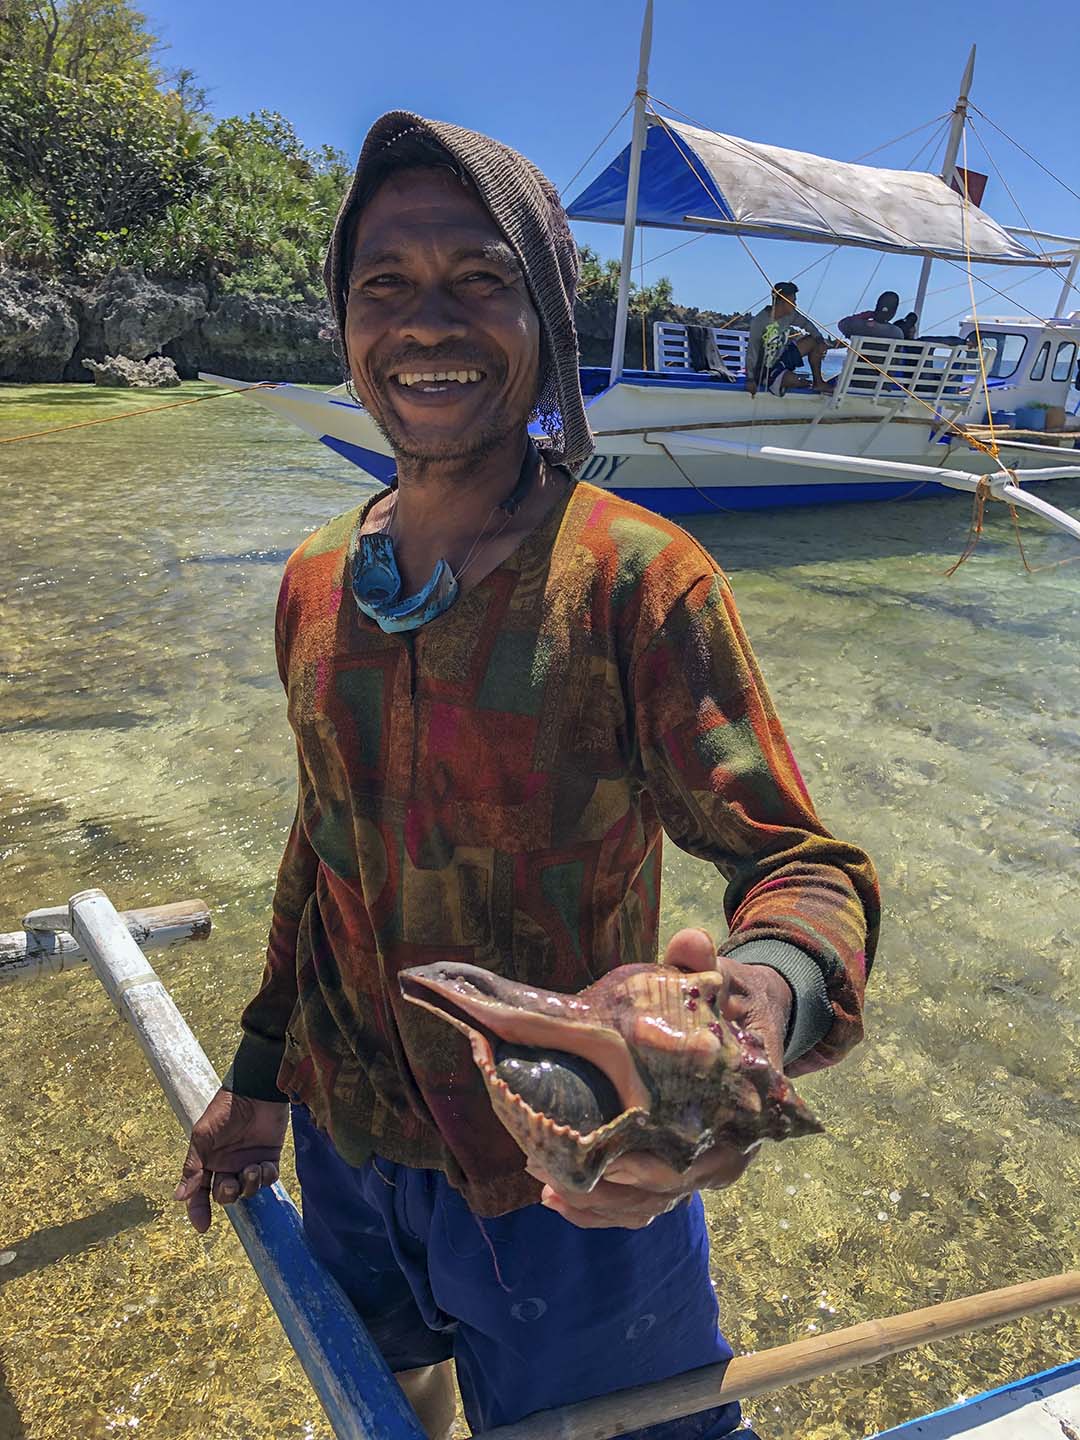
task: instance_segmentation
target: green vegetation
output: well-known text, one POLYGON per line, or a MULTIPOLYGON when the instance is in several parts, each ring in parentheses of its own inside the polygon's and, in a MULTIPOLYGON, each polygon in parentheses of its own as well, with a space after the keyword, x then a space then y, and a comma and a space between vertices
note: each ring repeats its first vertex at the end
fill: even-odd
MULTIPOLYGON (((168 72, 161 63, 161 44, 129 0, 0 0, 0 262, 41 272, 97 279, 118 266, 140 264, 149 275, 202 281, 215 293, 235 292, 311 300, 322 298, 323 251, 351 168, 347 156, 327 146, 313 150, 302 145, 289 121, 274 111, 216 120, 208 111, 206 96, 190 70, 168 72)), ((578 315, 586 359, 606 361, 620 268, 585 246, 578 315)), ((640 364, 641 323, 677 313, 667 278, 633 290, 627 361, 640 364)))
POLYGON ((120 265, 141 264, 149 274, 202 280, 214 289, 312 300, 321 294, 322 251, 349 171, 347 157, 329 148, 305 149, 287 120, 274 112, 216 120, 207 113, 206 98, 189 70, 168 75, 156 61, 159 47, 143 16, 125 0, 10 0, 0 11, 0 261, 42 272, 55 271, 95 278, 120 265))

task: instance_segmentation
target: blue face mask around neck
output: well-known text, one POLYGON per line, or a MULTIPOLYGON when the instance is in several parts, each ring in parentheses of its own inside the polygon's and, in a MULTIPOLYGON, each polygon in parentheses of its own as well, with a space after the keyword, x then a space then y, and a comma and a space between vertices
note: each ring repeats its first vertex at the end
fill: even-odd
MULTIPOLYGON (((446 612, 454 604, 459 592, 458 582, 445 560, 440 558, 426 584, 412 596, 401 598, 402 583, 391 538, 384 532, 356 536, 351 559, 351 587, 358 609, 387 633, 398 633, 417 629, 446 612)), ((532 481, 539 458, 534 446, 529 443, 514 492, 498 507, 511 516, 518 509, 532 481)))
POLYGON ((351 586, 358 609, 388 634, 417 629, 448 610, 457 598, 459 585, 444 558, 438 561, 430 578, 421 589, 411 596, 401 598, 402 585, 391 538, 384 533, 358 535, 351 565, 351 586))

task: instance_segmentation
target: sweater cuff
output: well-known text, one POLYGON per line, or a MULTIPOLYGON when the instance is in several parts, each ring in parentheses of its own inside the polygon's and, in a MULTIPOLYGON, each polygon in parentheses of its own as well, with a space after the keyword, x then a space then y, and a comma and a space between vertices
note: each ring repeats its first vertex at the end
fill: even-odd
POLYGON ((725 953, 745 964, 767 965, 776 970, 787 982, 792 991, 793 1003, 785 1038, 784 1065, 788 1065, 812 1049, 827 1035, 834 1022, 834 1014, 821 968, 811 957, 795 945, 772 939, 749 941, 725 953))
POLYGON ((245 1030, 234 1058, 222 1082, 223 1089, 250 1099, 288 1103, 289 1097, 278 1088, 276 1081, 284 1056, 284 1040, 272 1041, 245 1030))

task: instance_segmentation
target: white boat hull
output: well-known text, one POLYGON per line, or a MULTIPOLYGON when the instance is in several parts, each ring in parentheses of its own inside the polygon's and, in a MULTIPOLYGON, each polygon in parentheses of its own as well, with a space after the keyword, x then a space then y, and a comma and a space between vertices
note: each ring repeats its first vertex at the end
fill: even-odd
MULTIPOLYGON (((886 479, 829 469, 692 450, 677 433, 698 431, 731 442, 833 452, 839 457, 859 457, 989 473, 997 468, 992 458, 956 438, 945 443, 940 437, 943 427, 865 409, 855 399, 834 404, 819 396, 751 397, 740 391, 627 381, 589 399, 589 418, 596 437, 596 452, 578 471, 579 477, 664 515, 682 516, 719 510, 743 510, 869 500, 897 500, 941 493, 930 479, 886 479)), ((388 445, 369 414, 342 391, 321 392, 284 384, 257 389, 211 375, 204 377, 248 392, 255 401, 296 424, 379 481, 387 481, 394 468, 388 445)), ((1079 451, 1011 452, 1002 447, 1001 460, 1020 469, 1046 467, 1048 453, 1058 455, 1062 464, 1080 460, 1079 451)))

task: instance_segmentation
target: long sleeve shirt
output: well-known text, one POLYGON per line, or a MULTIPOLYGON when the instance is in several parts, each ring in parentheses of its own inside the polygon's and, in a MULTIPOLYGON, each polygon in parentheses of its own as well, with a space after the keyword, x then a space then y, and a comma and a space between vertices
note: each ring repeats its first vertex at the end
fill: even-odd
POLYGON ((553 990, 575 992, 618 965, 657 959, 662 836, 715 865, 726 881, 727 954, 774 966, 787 978, 797 1002, 792 1073, 834 1064, 860 1037, 863 988, 877 930, 878 902, 873 866, 860 849, 832 837, 815 814, 739 621, 730 587, 708 553, 674 524, 584 483, 576 483, 509 557, 442 615, 412 633, 386 634, 357 611, 349 584, 349 544, 365 512, 353 510, 308 537, 287 564, 277 610, 276 650, 298 752, 299 802, 278 877, 263 985, 242 1016, 243 1036, 229 1083, 239 1093, 304 1102, 350 1164, 376 1153, 399 1163, 444 1170, 478 1214, 495 1214, 538 1199, 517 1146, 495 1117, 465 1040, 451 1025, 402 999, 396 976, 406 967, 456 958, 553 990))

